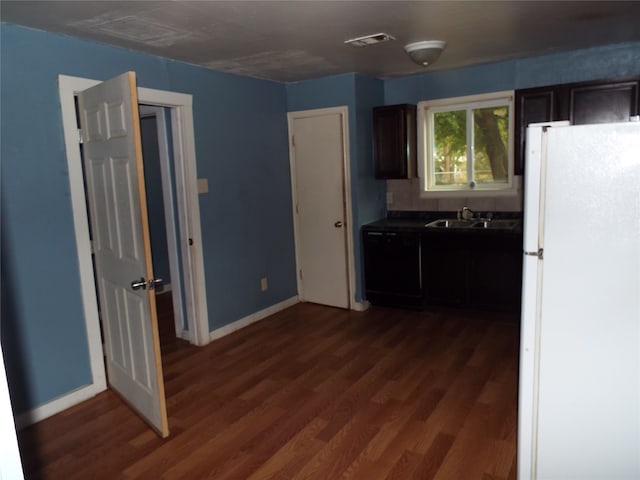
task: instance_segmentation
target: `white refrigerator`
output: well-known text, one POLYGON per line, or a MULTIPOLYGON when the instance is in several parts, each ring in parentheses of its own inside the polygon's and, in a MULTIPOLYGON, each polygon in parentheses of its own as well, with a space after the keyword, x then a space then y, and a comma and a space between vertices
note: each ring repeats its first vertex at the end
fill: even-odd
POLYGON ((523 298, 520 357, 518 440, 518 480, 640 480, 640 121, 625 123, 571 126, 563 122, 528 127, 525 175, 523 298))

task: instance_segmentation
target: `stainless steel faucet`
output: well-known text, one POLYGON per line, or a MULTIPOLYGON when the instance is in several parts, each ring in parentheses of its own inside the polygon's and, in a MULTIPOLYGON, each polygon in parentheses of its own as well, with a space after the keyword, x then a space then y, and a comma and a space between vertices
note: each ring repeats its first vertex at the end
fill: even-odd
POLYGON ((462 210, 462 218, 465 220, 469 220, 473 219, 474 212, 468 207, 466 206, 464 206, 462 210))

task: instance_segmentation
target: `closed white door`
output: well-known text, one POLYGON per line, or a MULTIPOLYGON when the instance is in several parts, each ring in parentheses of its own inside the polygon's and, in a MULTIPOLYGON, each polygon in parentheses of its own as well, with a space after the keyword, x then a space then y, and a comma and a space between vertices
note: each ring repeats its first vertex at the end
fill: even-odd
POLYGON ((345 145, 343 135, 345 116, 342 112, 333 109, 326 112, 318 111, 314 113, 297 112, 289 114, 292 151, 292 170, 294 177, 294 195, 296 222, 296 243, 300 294, 301 300, 349 309, 349 287, 347 249, 347 234, 345 198, 345 145))
POLYGON ((135 73, 128 72, 78 94, 80 120, 84 140, 83 147, 88 205, 94 252, 96 279, 104 334, 108 384, 163 437, 168 436, 168 429, 154 292, 150 242, 146 204, 135 73))

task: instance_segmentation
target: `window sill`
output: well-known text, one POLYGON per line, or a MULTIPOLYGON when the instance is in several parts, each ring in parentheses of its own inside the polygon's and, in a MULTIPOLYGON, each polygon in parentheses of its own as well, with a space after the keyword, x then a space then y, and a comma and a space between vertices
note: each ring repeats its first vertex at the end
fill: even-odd
POLYGON ((511 187, 502 189, 494 190, 482 189, 456 190, 420 191, 420 198, 428 199, 449 198, 481 198, 504 197, 513 197, 518 196, 521 192, 522 176, 513 176, 513 184, 511 187))

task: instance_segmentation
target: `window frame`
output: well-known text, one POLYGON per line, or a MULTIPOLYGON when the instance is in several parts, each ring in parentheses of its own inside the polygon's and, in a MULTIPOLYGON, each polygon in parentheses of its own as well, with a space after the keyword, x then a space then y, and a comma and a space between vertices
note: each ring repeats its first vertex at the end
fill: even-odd
MULTIPOLYGON (((515 108, 514 99, 515 95, 513 90, 482 94, 423 101, 418 103, 418 171, 420 179, 420 194, 421 198, 464 197, 479 197, 514 196, 518 194, 520 183, 514 173, 515 108), (507 152, 508 156, 507 182, 498 184, 493 183, 489 184, 475 183, 473 188, 470 184, 472 180, 463 185, 436 185, 433 176, 433 152, 431 148, 433 144, 433 113, 460 110, 471 110, 494 106, 506 106, 509 112, 507 152)), ((473 150, 473 123, 467 118, 466 132, 467 138, 467 156, 471 159, 470 154, 473 150)), ((468 171, 473 172, 475 166, 469 165, 468 171)))

